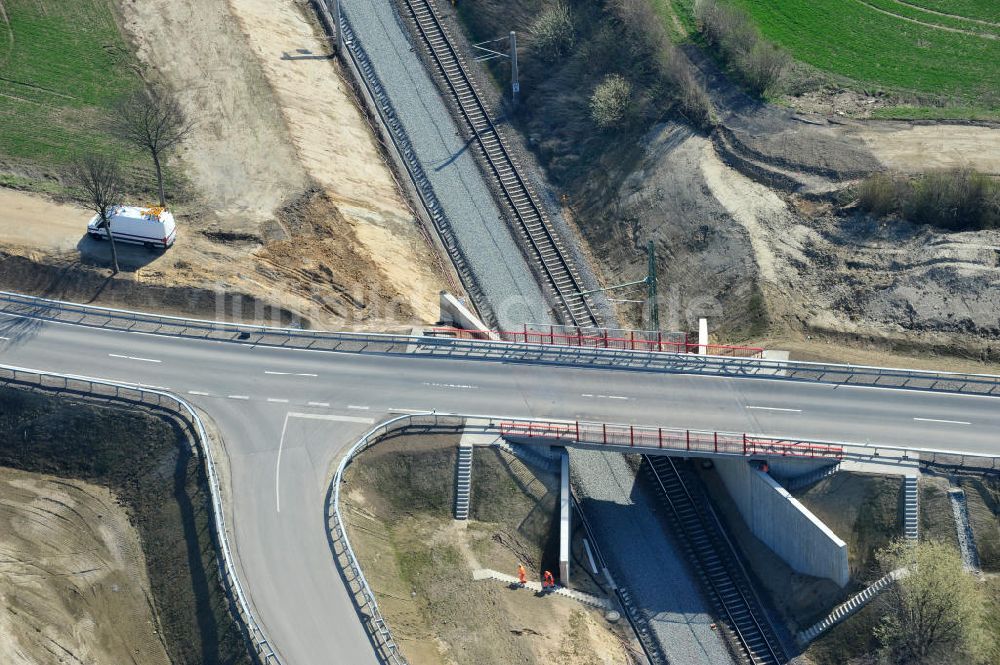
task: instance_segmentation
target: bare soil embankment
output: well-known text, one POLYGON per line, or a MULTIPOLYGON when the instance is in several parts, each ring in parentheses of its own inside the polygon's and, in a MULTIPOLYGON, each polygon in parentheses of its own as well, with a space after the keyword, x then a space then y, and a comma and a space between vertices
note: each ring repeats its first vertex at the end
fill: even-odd
MULTIPOLYGON (((532 48, 532 35, 519 33, 522 105, 512 120, 568 205, 608 284, 643 278, 646 271, 645 245, 651 239, 657 249, 662 318, 667 327, 692 329, 698 316, 709 316, 719 340, 732 341, 768 337, 807 347, 813 336, 843 344, 876 344, 883 349, 932 351, 977 360, 997 359, 1000 350, 1000 283, 997 274, 1000 239, 995 232, 951 234, 902 222, 887 227, 858 216, 851 209, 829 203, 837 193, 865 174, 888 169, 912 173, 961 165, 995 174, 1000 146, 1000 128, 988 125, 862 121, 827 112, 802 112, 763 103, 744 94, 697 45, 687 44, 680 51, 710 97, 720 124, 707 139, 668 107, 609 130, 599 130, 589 118, 589 96, 605 73, 622 73, 634 79, 637 107, 646 109, 645 70, 621 47, 622 33, 607 3, 569 3, 575 20, 576 46, 564 57, 546 60, 546 54, 532 48)), ((504 33, 511 20, 530 26, 548 3, 468 0, 458 10, 472 41, 504 33)), ((621 305, 618 312, 629 325, 641 325, 646 317, 637 305, 621 305)), ((490 70, 497 82, 507 85, 504 66, 490 70)))
POLYGON ((536 474, 519 465, 518 485, 502 455, 491 449, 477 448, 474 456, 471 520, 457 523, 451 516, 457 437, 409 435, 381 442, 353 462, 347 475, 347 523, 356 551, 395 637, 409 661, 418 665, 526 663, 584 665, 627 662, 628 640, 621 628, 607 623, 599 612, 560 596, 539 596, 527 589, 513 590, 494 580, 472 580, 473 569, 490 568, 515 575, 517 562, 524 562, 532 579, 540 579, 541 569, 554 568, 552 534, 557 485, 549 474, 536 474))
POLYGON ((366 121, 305 1, 262 2, 258 0, 159 1, 121 4, 123 31, 133 42, 147 78, 174 94, 195 126, 174 159, 192 186, 187 198, 175 204, 179 241, 162 256, 126 246, 121 253, 123 273, 108 280, 108 247, 84 237, 87 214, 82 208, 70 209, 24 193, 0 190, 4 202, 17 208, 17 214, 0 219, 0 263, 5 254, 38 264, 38 275, 29 275, 31 264, 16 260, 19 279, 4 283, 7 288, 29 289, 47 295, 129 306, 146 305, 141 290, 152 286, 175 294, 160 309, 214 316, 216 292, 246 298, 251 316, 256 302, 275 306, 308 325, 330 327, 380 327, 437 321, 439 289, 461 290, 403 196, 366 121))
POLYGON ((4 639, 0 640, 0 659, 5 663, 44 664, 66 662, 88 662, 169 664, 154 611, 149 602, 150 587, 138 536, 113 494, 106 488, 84 482, 0 468, 0 625, 4 639))
POLYGON ((71 398, 0 387, 0 497, 0 518, 8 527, 0 536, 3 552, 0 564, 0 621, 5 627, 0 640, 0 654, 15 654, 2 662, 45 663, 84 662, 196 663, 238 665, 252 662, 243 633, 229 612, 229 604, 218 579, 218 564, 210 526, 210 499, 200 460, 193 455, 190 440, 174 422, 144 412, 75 401, 71 398))

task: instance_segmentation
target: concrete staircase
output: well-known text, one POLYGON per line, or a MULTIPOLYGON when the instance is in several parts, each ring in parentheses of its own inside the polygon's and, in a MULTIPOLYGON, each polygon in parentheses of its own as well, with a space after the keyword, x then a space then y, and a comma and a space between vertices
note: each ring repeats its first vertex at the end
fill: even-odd
POLYGON ((502 439, 497 442, 498 447, 503 451, 517 457, 525 464, 541 469, 550 473, 559 473, 560 469, 560 456, 551 454, 548 449, 541 449, 530 446, 508 442, 502 439))
POLYGON ((917 476, 911 475, 906 475, 903 482, 904 498, 904 535, 907 540, 915 542, 919 539, 919 515, 918 482, 917 476))
POLYGON ((815 639, 820 635, 851 616, 857 612, 894 582, 907 574, 907 570, 902 568, 893 571, 879 579, 871 585, 834 609, 830 614, 804 631, 797 633, 796 638, 801 646, 805 646, 815 639))
POLYGON ((840 469, 840 462, 824 467, 812 472, 786 480, 782 480, 781 483, 787 491, 792 492, 816 483, 825 478, 837 473, 840 469))
POLYGON ((458 456, 456 472, 455 515, 455 520, 467 520, 469 516, 471 496, 471 484, 473 445, 460 445, 458 449, 458 456))

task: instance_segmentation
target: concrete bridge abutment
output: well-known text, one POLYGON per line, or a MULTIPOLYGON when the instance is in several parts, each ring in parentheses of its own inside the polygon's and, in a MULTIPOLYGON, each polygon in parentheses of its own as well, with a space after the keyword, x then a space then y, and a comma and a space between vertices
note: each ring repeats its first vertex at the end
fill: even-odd
POLYGON ((844 588, 850 579, 847 544, 840 538, 768 474, 746 459, 714 459, 714 464, 723 482, 752 533, 770 548, 796 571, 805 574, 832 580, 844 588))

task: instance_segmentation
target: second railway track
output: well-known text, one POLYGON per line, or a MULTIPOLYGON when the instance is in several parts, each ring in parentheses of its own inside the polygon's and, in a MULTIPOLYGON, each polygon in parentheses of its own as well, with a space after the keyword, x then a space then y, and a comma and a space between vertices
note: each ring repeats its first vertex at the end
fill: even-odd
POLYGON ((452 97, 468 130, 474 138, 503 197, 504 203, 513 215, 531 260, 554 297, 559 315, 567 323, 578 326, 597 326, 601 325, 587 296, 580 295, 584 290, 578 273, 531 187, 522 175, 506 143, 494 123, 464 64, 430 0, 403 0, 407 13, 452 97))

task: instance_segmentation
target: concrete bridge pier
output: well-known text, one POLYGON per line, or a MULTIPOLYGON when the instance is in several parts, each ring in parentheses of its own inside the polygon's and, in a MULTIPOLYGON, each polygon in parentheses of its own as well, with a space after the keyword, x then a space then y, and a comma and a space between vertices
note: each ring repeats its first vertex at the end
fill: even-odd
POLYGON ((570 490, 569 457, 567 448, 560 448, 560 493, 559 498, 560 518, 559 580, 562 585, 568 584, 570 577, 570 556, 572 540, 571 526, 572 520, 572 498, 570 490))

